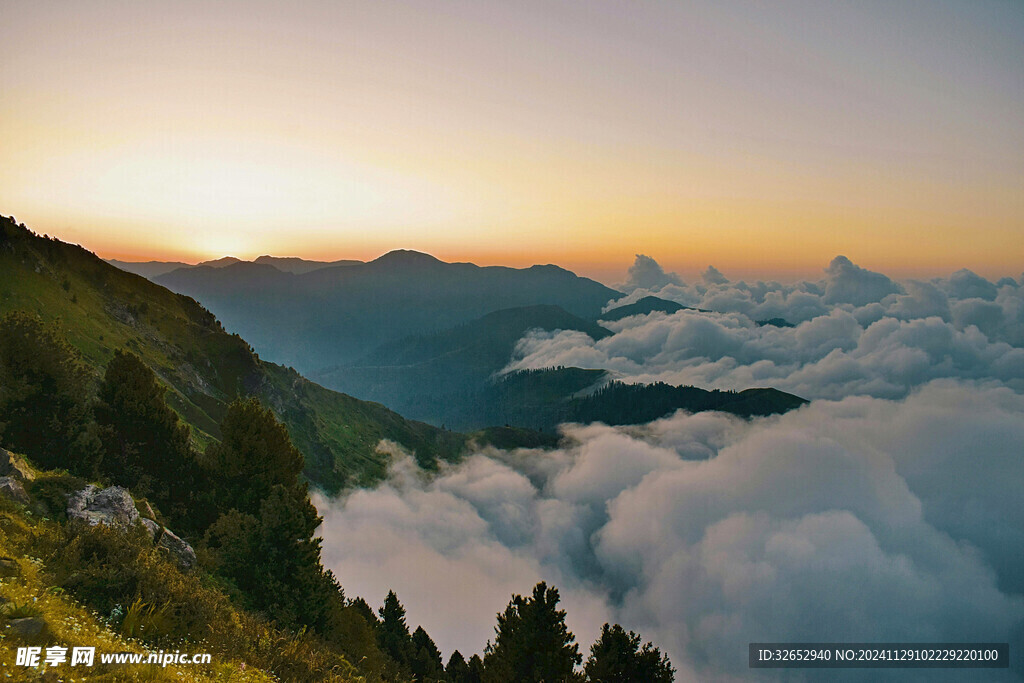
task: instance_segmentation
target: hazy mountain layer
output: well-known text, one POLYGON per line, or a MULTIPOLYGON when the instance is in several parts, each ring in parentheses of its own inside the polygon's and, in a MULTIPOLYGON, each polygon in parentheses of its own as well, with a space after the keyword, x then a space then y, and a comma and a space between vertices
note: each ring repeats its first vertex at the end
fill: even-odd
POLYGON ((204 267, 177 270, 156 278, 157 282, 200 301, 221 319, 227 328, 247 338, 263 355, 308 373, 353 362, 382 345, 412 335, 429 335, 501 309, 542 304, 555 305, 580 318, 595 320, 609 300, 622 296, 619 292, 550 264, 521 269, 463 263, 446 263, 428 255, 409 251, 394 251, 368 263, 326 267, 300 275, 284 272, 270 265, 244 262, 222 268, 204 267))
POLYGON ((315 379, 325 385, 368 400, 379 401, 407 416, 458 429, 472 429, 505 422, 487 422, 487 406, 480 404, 479 394, 491 377, 507 364, 519 339, 530 329, 581 331, 596 340, 611 336, 610 332, 593 322, 574 316, 558 306, 540 305, 495 311, 471 322, 435 334, 410 337, 382 346, 355 363, 314 374, 315 379))
POLYGON ((609 380, 607 371, 573 368, 558 368, 545 370, 529 370, 512 373, 489 385, 478 395, 478 403, 486 408, 480 417, 489 424, 504 424, 549 433, 560 424, 601 422, 608 425, 641 424, 670 415, 681 409, 693 413, 714 410, 743 417, 762 416, 784 413, 808 403, 802 398, 769 388, 753 388, 738 392, 700 389, 688 386, 674 386, 663 383, 647 384, 627 384, 609 380))
MULTIPOLYGON (((214 260, 202 262, 194 265, 182 262, 164 262, 160 261, 132 262, 107 258, 107 262, 123 270, 151 279, 179 269, 189 269, 201 267, 211 267, 218 268, 245 262, 237 258, 228 256, 214 260)), ((251 262, 263 265, 270 265, 283 272, 302 274, 330 266, 339 266, 363 263, 357 260, 315 261, 292 257, 277 257, 265 255, 257 258, 251 262)))
POLYGON ((695 310, 672 301, 652 296, 646 296, 631 304, 617 307, 601 314, 599 318, 604 321, 611 322, 635 315, 648 314, 654 312, 674 313, 680 310, 695 310))
POLYGON ((276 257, 265 255, 257 258, 252 262, 259 264, 271 265, 283 272, 288 272, 296 274, 302 274, 323 268, 333 266, 342 266, 353 265, 362 263, 362 261, 356 260, 320 261, 309 260, 293 257, 276 257))
POLYGON ((164 262, 160 261, 134 262, 122 261, 114 259, 106 259, 108 263, 122 270, 151 279, 170 272, 179 268, 191 268, 196 266, 182 262, 164 262))

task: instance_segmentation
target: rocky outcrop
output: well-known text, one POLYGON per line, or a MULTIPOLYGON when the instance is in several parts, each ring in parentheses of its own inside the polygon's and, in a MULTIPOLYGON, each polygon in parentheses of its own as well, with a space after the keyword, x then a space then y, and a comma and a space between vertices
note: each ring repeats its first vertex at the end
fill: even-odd
POLYGON ((162 527, 152 519, 143 517, 141 521, 150 537, 154 542, 158 542, 158 537, 162 532, 162 527))
POLYGON ((196 565, 197 559, 193 547, 166 527, 162 527, 152 520, 143 517, 142 521, 156 546, 166 551, 177 564, 184 569, 189 569, 196 565))
POLYGON ((9 476, 4 476, 0 478, 0 496, 5 497, 15 502, 23 505, 27 505, 31 499, 19 480, 9 476))
POLYGON ((34 480, 35 476, 32 470, 23 458, 8 451, 0 447, 0 476, 11 477, 22 482, 30 482, 34 480))
POLYGON ((91 526, 100 524, 125 529, 139 522, 139 515, 132 498, 127 490, 117 485, 103 489, 91 484, 85 488, 69 496, 66 512, 68 518, 83 520, 91 526))
POLYGON ((8 624, 9 633, 18 637, 24 640, 34 641, 42 638, 46 632, 46 623, 43 619, 36 617, 25 617, 10 620, 8 624))
MULTIPOLYGON (((100 524, 125 529, 137 524, 143 525, 155 545, 165 551, 183 569, 190 569, 196 565, 196 554, 190 545, 167 528, 146 517, 141 517, 135 503, 126 489, 116 486, 100 489, 93 484, 70 496, 67 508, 68 519, 79 519, 91 525, 100 524)), ((146 504, 144 509, 153 517, 152 507, 146 504)))

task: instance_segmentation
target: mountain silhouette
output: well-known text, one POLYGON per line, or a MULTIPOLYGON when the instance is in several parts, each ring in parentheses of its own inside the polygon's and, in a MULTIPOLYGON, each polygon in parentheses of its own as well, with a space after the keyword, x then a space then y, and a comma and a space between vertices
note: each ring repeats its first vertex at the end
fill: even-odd
POLYGON ((467 414, 473 414, 478 395, 490 378, 509 362, 517 342, 530 330, 574 330, 583 332, 596 340, 610 336, 611 332, 590 321, 573 315, 556 305, 537 305, 495 311, 473 321, 434 334, 411 336, 382 346, 352 364, 332 368, 315 374, 314 378, 322 384, 368 400, 378 401, 405 415, 437 425, 444 424, 459 429, 461 425, 487 426, 479 419, 466 419, 467 414))
POLYGON ((406 337, 436 333, 502 309, 539 305, 558 306, 574 316, 594 321, 608 301, 623 295, 601 284, 552 265, 515 268, 443 262, 430 255, 399 249, 367 263, 329 266, 301 274, 284 272, 270 265, 244 262, 220 268, 207 266, 176 270, 154 278, 158 283, 199 300, 223 321, 226 328, 245 337, 267 358, 293 366, 308 374, 352 363, 383 345, 406 337))
POLYGON ((611 322, 620 320, 630 316, 648 314, 656 311, 671 314, 681 310, 699 310, 679 304, 675 302, 654 296, 646 296, 633 303, 611 309, 599 316, 600 320, 611 322))

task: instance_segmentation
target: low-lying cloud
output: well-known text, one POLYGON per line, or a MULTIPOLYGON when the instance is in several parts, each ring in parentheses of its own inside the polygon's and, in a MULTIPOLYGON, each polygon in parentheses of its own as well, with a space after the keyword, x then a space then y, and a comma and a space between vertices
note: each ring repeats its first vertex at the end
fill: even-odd
POLYGON ((325 558, 349 591, 380 603, 389 587, 396 589, 408 608, 410 623, 422 623, 445 651, 479 652, 493 632, 494 618, 513 592, 524 593, 542 577, 561 588, 572 627, 586 649, 606 619, 637 629, 668 651, 685 681, 744 677, 748 641, 1004 641, 1022 632, 1024 580, 1024 504, 1020 444, 1024 442, 1024 397, 1005 387, 938 380, 900 401, 863 397, 817 402, 784 416, 747 422, 720 413, 680 414, 640 427, 566 426, 564 447, 554 451, 481 452, 430 477, 417 470, 408 456, 397 456, 388 481, 374 490, 359 490, 338 501, 317 500, 324 518, 325 558))
MULTIPOLYGON (((604 621, 619 622, 667 650, 682 680, 749 680, 746 645, 754 641, 1020 641, 1024 636, 1024 464, 1020 445, 1024 442, 1024 300, 1020 283, 1008 277, 994 284, 968 271, 928 282, 897 282, 837 257, 820 283, 733 283, 711 268, 701 283, 687 284, 642 262, 634 281, 658 282, 653 289, 637 287, 622 304, 652 293, 713 312, 653 313, 609 323, 613 336, 597 342, 578 332, 532 333, 522 340, 511 368, 562 365, 608 368, 626 379, 723 388, 773 386, 817 400, 786 415, 745 421, 722 413, 678 414, 641 426, 565 425, 561 447, 552 451, 479 449, 464 461, 427 475, 394 445, 390 478, 373 490, 356 490, 337 500, 315 500, 323 516, 324 558, 350 592, 379 605, 392 587, 407 606, 410 624, 423 624, 444 651, 481 652, 511 594, 527 592, 541 578, 560 588, 571 626, 585 653, 604 621), (789 329, 755 323, 780 316, 796 324, 789 329)), ((992 680, 1020 675, 1013 670, 993 673, 992 680)), ((943 679, 926 669, 920 680, 943 679)))
POLYGON ((638 289, 647 289, 658 288, 668 285, 681 285, 682 281, 676 274, 666 272, 656 260, 646 255, 637 254, 634 262, 628 270, 626 283, 621 287, 629 292, 638 289))
POLYGON ((1024 288, 1008 277, 998 286, 966 270, 936 281, 898 283, 837 257, 827 269, 825 281, 784 286, 777 283, 724 283, 717 270, 702 283, 687 285, 668 284, 654 290, 637 289, 616 306, 652 294, 713 312, 689 310, 633 316, 607 325, 615 334, 597 342, 576 331, 533 331, 520 341, 507 371, 562 366, 608 369, 625 382, 659 382, 735 390, 766 385, 806 397, 839 399, 854 394, 896 399, 927 382, 939 378, 997 381, 1022 392, 1024 385, 1024 288), (758 322, 780 317, 796 325, 782 328, 758 322))

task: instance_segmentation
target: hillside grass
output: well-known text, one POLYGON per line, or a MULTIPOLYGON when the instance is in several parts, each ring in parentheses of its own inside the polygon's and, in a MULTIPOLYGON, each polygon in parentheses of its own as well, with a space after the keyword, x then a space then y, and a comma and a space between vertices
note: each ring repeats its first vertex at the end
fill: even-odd
POLYGON ((154 547, 142 527, 124 531, 103 526, 91 527, 65 517, 66 493, 79 489, 87 482, 59 471, 33 470, 36 479, 27 485, 33 499, 27 507, 0 497, 0 679, 16 681, 61 680, 132 681, 363 681, 357 670, 341 655, 304 630, 292 633, 278 629, 263 617, 235 607, 226 594, 224 582, 200 569, 183 573, 160 548, 154 547), (17 647, 51 645, 96 647, 95 666, 24 667, 16 665, 17 647), (200 665, 101 665, 98 653, 149 653, 156 651, 211 654, 212 663, 200 665), (46 624, 40 636, 26 639, 12 631, 11 621, 26 617, 41 619, 46 624))
MULTIPOLYGON (((160 667, 155 665, 102 665, 98 653, 130 652, 147 654, 158 650, 157 644, 120 634, 120 625, 109 621, 97 611, 84 604, 56 583, 51 564, 47 561, 67 537, 60 523, 36 516, 4 498, 0 500, 0 557, 13 561, 18 569, 5 571, 0 581, 0 678, 12 681, 67 680, 98 681, 274 681, 278 678, 239 657, 246 650, 241 643, 181 640, 168 650, 195 653, 209 652, 212 656, 211 664, 160 667), (95 665, 70 667, 68 663, 48 668, 41 657, 40 666, 33 668, 16 665, 17 647, 38 646, 44 649, 52 644, 72 648, 78 646, 96 647, 95 665), (46 623, 43 632, 35 638, 25 639, 13 633, 10 622, 20 617, 35 617, 46 623)), ((170 573, 176 570, 168 566, 163 568, 170 573)), ((203 600, 205 596, 197 594, 195 600, 203 600)))

